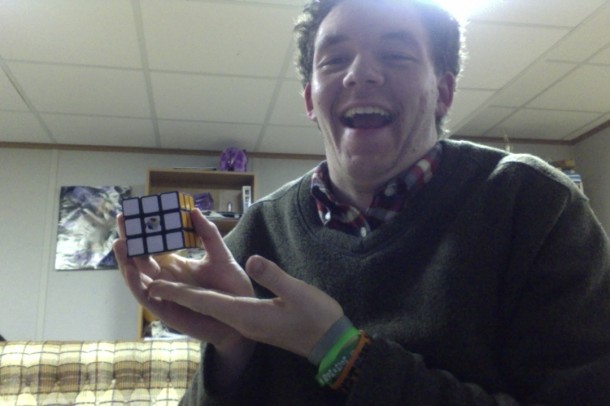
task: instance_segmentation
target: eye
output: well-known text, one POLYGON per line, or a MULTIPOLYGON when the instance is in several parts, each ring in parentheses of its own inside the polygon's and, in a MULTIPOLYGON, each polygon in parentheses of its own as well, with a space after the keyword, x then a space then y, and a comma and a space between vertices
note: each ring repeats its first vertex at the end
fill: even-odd
POLYGON ((383 55, 383 59, 389 62, 396 63, 403 63, 414 62, 417 60, 413 55, 405 53, 397 53, 393 52, 391 53, 387 53, 383 55))
POLYGON ((322 59, 319 64, 320 67, 333 67, 340 66, 345 64, 349 61, 348 60, 347 56, 341 55, 329 55, 329 56, 322 58, 322 59))

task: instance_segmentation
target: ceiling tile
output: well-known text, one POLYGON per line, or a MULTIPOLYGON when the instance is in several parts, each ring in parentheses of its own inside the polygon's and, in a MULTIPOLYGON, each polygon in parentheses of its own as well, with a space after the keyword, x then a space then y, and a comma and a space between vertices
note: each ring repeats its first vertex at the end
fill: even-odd
POLYGON ((464 72, 459 84, 464 88, 499 89, 537 60, 540 56, 554 45, 567 31, 563 29, 559 29, 525 26, 495 25, 477 22, 468 25, 465 36, 467 57, 464 66, 464 72))
POLYGON ((322 155, 324 151, 322 136, 315 126, 303 127, 275 126, 268 126, 264 136, 257 150, 272 153, 309 154, 322 155))
POLYGON ((244 3, 261 4, 268 4, 289 5, 297 6, 301 7, 309 2, 306 0, 239 0, 244 3))
POLYGON ((105 68, 96 68, 55 65, 38 65, 26 63, 9 63, 10 68, 20 85, 26 92, 33 106, 40 112, 137 117, 146 117, 150 116, 148 101, 143 74, 137 71, 105 68))
POLYGON ((0 110, 0 141, 5 142, 47 143, 52 142, 47 133, 33 114, 28 112, 8 112, 0 110))
POLYGON ((589 61, 592 63, 596 63, 610 65, 610 46, 609 44, 606 48, 601 51, 594 57, 589 61))
POLYGON ((504 88, 490 101, 490 105, 518 107, 530 101, 543 91, 574 69, 577 65, 570 63, 557 63, 541 62, 532 66, 525 72, 504 88))
POLYGON ((152 78, 154 99, 158 117, 164 119, 181 119, 201 121, 208 121, 261 124, 264 122, 275 84, 275 80, 259 79, 251 79, 235 77, 208 76, 187 74, 152 73, 152 78))
POLYGON ((501 136, 506 135, 510 138, 560 139, 564 139, 568 135, 588 124, 599 117, 599 114, 578 112, 543 110, 525 109, 519 111, 510 117, 489 133, 490 136, 501 136))
POLYGON ((302 93, 303 89, 298 81, 285 80, 282 84, 270 119, 270 124, 291 125, 305 126, 313 124, 307 116, 305 104, 302 93))
POLYGON ((572 27, 577 25, 584 19, 592 13, 603 4, 606 0, 581 0, 577 1, 571 0, 519 0, 501 1, 497 0, 492 2, 486 7, 474 13, 471 17, 472 20, 478 20, 524 24, 548 25, 555 26, 572 27))
POLYGON ((572 31, 568 36, 561 41, 555 49, 546 56, 550 59, 580 62, 585 61, 609 43, 610 39, 609 31, 610 23, 610 2, 607 2, 606 6, 599 9, 597 13, 577 28, 572 31))
MULTIPOLYGON (((221 149, 230 144, 258 152, 323 153, 322 142, 314 124, 307 119, 293 60, 295 45, 291 29, 304 0, 12 0, 0 4, 0 140, 35 142, 166 147, 170 148, 221 149), (148 66, 140 67, 144 56, 148 66)), ((510 130, 514 137, 547 137, 571 139, 600 124, 610 113, 610 99, 605 95, 610 87, 610 0, 496 0, 496 8, 479 13, 467 27, 468 55, 464 77, 460 81, 448 128, 457 135, 501 136, 510 130), (536 107, 521 112, 524 106, 536 107)))
POLYGON ((293 20, 297 9, 231 2, 208 2, 153 0, 141 2, 147 50, 150 68, 154 70, 186 71, 191 72, 261 76, 266 77, 278 75, 282 69, 292 34, 293 20))
POLYGON ((29 111, 27 106, 9 79, 1 70, 0 73, 0 110, 23 111, 29 111))
POLYGON ((86 145, 120 146, 133 147, 155 147, 154 132, 151 119, 143 119, 108 117, 79 116, 46 114, 40 115, 54 136, 58 143, 86 145))
POLYGON ((488 90, 478 90, 462 89, 455 93, 452 107, 448 116, 448 128, 452 134, 456 129, 460 128, 469 117, 477 112, 493 94, 493 92, 488 90))
POLYGON ((596 127, 603 125, 607 129, 607 123, 610 122, 610 113, 603 115, 599 117, 595 120, 589 123, 583 127, 570 134, 565 138, 569 139, 573 139, 585 134, 589 131, 596 129, 596 127))
POLYGON ((6 60, 19 60, 128 67, 137 67, 141 66, 131 2, 122 0, 90 0, 84 1, 62 0, 45 1, 33 0, 3 1, 0 16, 0 53, 6 60))
POLYGON ((599 112, 605 112, 610 111, 610 97, 608 97, 610 86, 610 66, 584 65, 573 72, 564 79, 532 101, 527 107, 565 110, 599 112))
POLYGON ((514 108, 502 107, 488 107, 477 114, 469 120, 461 127, 455 130, 453 133, 466 136, 486 136, 489 130, 497 125, 516 111, 514 108))
POLYGON ((287 64, 284 73, 284 77, 288 79, 297 80, 300 84, 301 79, 300 75, 298 71, 296 62, 297 54, 295 41, 293 36, 291 39, 291 44, 289 49, 288 54, 291 58, 287 64))
POLYGON ((164 148, 181 148, 205 150, 222 150, 228 147, 232 146, 251 151, 254 149, 256 141, 261 130, 262 125, 216 123, 193 121, 159 120, 159 129, 161 137, 161 146, 164 148))

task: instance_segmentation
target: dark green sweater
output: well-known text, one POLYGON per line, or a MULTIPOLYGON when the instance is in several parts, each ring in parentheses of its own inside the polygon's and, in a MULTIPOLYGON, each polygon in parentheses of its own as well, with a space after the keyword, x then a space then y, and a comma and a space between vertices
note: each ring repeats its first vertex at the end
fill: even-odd
POLYGON ((433 179, 395 219, 361 239, 322 226, 309 191, 310 173, 254 204, 225 241, 242 265, 251 254, 261 254, 291 274, 324 290, 341 304, 346 315, 374 338, 357 383, 348 397, 320 388, 314 380, 316 370, 306 359, 267 345, 259 345, 248 367, 232 393, 218 394, 213 390, 214 350, 207 348, 201 368, 184 400, 184 404, 299 405, 349 404, 358 405, 448 405, 538 403, 554 405, 610 405, 610 272, 608 240, 584 197, 564 175, 532 156, 507 154, 465 142, 443 141, 442 162, 433 179))

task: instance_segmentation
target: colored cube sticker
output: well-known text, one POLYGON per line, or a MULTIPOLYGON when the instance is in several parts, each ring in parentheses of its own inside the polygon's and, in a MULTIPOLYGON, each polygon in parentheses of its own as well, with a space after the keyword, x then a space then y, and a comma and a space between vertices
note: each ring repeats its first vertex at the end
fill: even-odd
POLYGON ((154 254, 188 248, 199 248, 198 240, 190 218, 190 210, 194 208, 193 196, 180 192, 174 191, 153 195, 124 199, 122 203, 126 234, 128 257, 154 254))

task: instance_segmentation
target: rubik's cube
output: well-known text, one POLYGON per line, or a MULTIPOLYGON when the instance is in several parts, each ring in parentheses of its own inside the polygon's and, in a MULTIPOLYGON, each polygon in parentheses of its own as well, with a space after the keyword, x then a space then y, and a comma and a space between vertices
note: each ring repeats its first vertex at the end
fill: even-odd
POLYGON ((127 243, 127 252, 130 257, 150 254, 154 254, 188 248, 199 248, 198 239, 193 227, 189 214, 194 205, 192 196, 181 192, 174 191, 153 195, 124 199, 122 205, 125 222, 125 231, 127 243))

